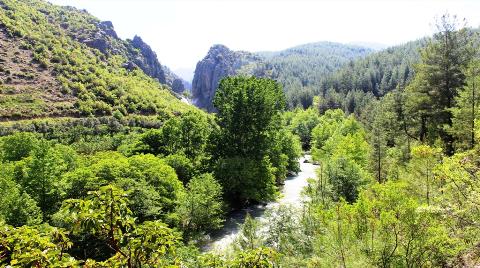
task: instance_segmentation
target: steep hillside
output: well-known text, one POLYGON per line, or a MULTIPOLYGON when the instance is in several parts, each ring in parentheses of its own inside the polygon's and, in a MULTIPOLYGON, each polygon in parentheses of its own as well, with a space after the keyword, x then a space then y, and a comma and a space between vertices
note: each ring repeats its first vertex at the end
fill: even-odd
POLYGON ((352 45, 347 45, 330 42, 320 42, 302 45, 284 50, 279 52, 261 53, 264 57, 272 71, 271 77, 281 83, 284 87, 288 103, 290 107, 302 106, 306 107, 312 104, 312 91, 319 87, 325 76, 334 72, 351 61, 366 56, 374 51, 370 49, 352 45))
POLYGON ((102 22, 86 12, 69 7, 59 7, 40 0, 0 0, 0 121, 26 119, 43 117, 73 117, 121 115, 154 115, 160 113, 176 113, 190 109, 171 93, 167 84, 173 85, 177 77, 166 77, 165 68, 161 65, 152 49, 138 37, 128 40, 119 39, 110 22, 102 22))
POLYGON ((420 49, 426 45, 426 39, 421 39, 373 53, 365 57, 354 60, 338 69, 338 70, 324 77, 320 83, 316 87, 305 92, 303 98, 308 102, 312 102, 314 96, 319 96, 317 107, 320 111, 339 108, 348 113, 354 113, 359 116, 369 105, 374 100, 397 88, 403 89, 414 76, 414 67, 420 60, 420 49))
POLYGON ((197 106, 212 111, 211 102, 219 80, 226 76, 242 74, 268 77, 279 81, 284 87, 289 105, 294 106, 299 104, 304 88, 317 86, 324 76, 336 70, 353 59, 367 55, 372 50, 356 46, 350 46, 328 42, 320 42, 294 47, 283 51, 254 53, 233 51, 222 45, 216 45, 212 47, 205 58, 197 64, 192 87, 194 102, 197 106))
POLYGON ((421 40, 412 41, 405 44, 388 48, 371 54, 363 58, 358 59, 344 66, 324 79, 321 84, 321 88, 324 93, 328 89, 333 88, 344 93, 354 90, 359 90, 372 93, 376 96, 381 96, 387 92, 394 89, 398 86, 404 86, 414 75, 413 65, 419 62, 420 57, 419 50, 426 45, 426 39, 419 39, 421 40))

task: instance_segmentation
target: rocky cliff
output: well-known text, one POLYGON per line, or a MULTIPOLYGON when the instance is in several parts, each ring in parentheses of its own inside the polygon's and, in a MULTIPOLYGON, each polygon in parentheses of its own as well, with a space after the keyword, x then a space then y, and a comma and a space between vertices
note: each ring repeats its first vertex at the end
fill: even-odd
POLYGON ((130 42, 131 45, 138 50, 139 53, 137 53, 130 51, 129 59, 134 63, 148 75, 158 79, 161 84, 166 84, 165 71, 164 73, 163 67, 158 60, 156 53, 152 50, 150 46, 143 41, 139 36, 135 36, 130 42))
MULTIPOLYGON (((71 29, 71 37, 84 44, 92 48, 97 49, 105 55, 124 55, 129 61, 123 65, 130 70, 136 68, 140 68, 143 72, 149 76, 157 79, 160 83, 168 85, 171 89, 177 93, 182 93, 185 89, 186 80, 184 81, 165 66, 160 63, 154 50, 137 35, 131 40, 123 40, 119 38, 114 29, 113 24, 109 21, 98 21, 91 23, 96 26, 88 32, 83 29, 71 29)), ((66 29, 71 26, 64 24, 66 29)))
POLYGON ((186 90, 189 90, 191 87, 189 82, 183 79, 178 76, 166 66, 163 66, 164 74, 165 74, 166 84, 168 84, 174 92, 181 94, 182 93, 186 90))
POLYGON ((192 83, 192 102, 198 107, 210 112, 215 110, 214 109, 212 101, 220 80, 225 77, 240 74, 250 74, 248 69, 252 70, 257 68, 248 68, 248 66, 256 66, 261 62, 261 58, 251 53, 240 51, 233 51, 222 45, 213 45, 210 49, 206 57, 197 63, 194 76, 192 83))

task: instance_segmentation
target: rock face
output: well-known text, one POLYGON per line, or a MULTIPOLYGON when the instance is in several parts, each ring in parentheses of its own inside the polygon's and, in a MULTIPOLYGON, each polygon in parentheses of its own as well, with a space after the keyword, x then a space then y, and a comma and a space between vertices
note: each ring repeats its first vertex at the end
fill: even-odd
MULTIPOLYGON (((113 44, 112 40, 119 39, 113 27, 113 24, 109 21, 104 21, 96 23, 96 31, 86 32, 79 34, 76 29, 70 33, 70 36, 80 42, 85 44, 90 47, 95 48, 105 54, 118 52, 113 44)), ((64 28, 68 30, 68 24, 65 24, 64 28)))
POLYGON ((179 77, 172 71, 166 66, 162 66, 165 74, 166 84, 168 84, 174 92, 181 94, 182 93, 187 89, 189 82, 186 81, 179 77))
POLYGON ((114 29, 114 27, 111 21, 103 21, 98 23, 98 28, 102 30, 105 34, 113 38, 118 39, 118 37, 114 29))
POLYGON ((144 42, 139 36, 135 36, 131 42, 132 46, 140 51, 140 54, 135 56, 133 59, 133 62, 148 75, 158 79, 161 84, 166 84, 166 80, 164 71, 161 64, 158 61, 156 53, 152 50, 150 46, 144 42))
POLYGON ((192 83, 192 94, 193 104, 209 112, 215 111, 212 102, 220 80, 225 77, 240 74, 242 73, 242 69, 248 69, 247 66, 251 65, 255 65, 260 62, 260 58, 251 53, 240 51, 233 51, 222 45, 213 45, 210 49, 206 57, 197 63, 194 76, 192 83))
POLYGON ((175 79, 173 82, 171 87, 174 92, 181 93, 185 91, 185 86, 182 80, 180 79, 175 79))
POLYGON ((132 40, 123 40, 119 38, 114 29, 112 22, 108 21, 103 21, 99 22, 95 22, 96 29, 93 31, 78 33, 78 29, 69 29, 67 23, 64 27, 71 37, 88 46, 97 49, 105 55, 124 55, 129 60, 122 65, 127 70, 131 71, 137 68, 141 69, 144 73, 151 77, 156 79, 161 83, 169 86, 177 93, 182 93, 185 89, 185 85, 189 83, 183 80, 160 63, 156 54, 149 45, 142 40, 139 36, 135 36, 132 40))

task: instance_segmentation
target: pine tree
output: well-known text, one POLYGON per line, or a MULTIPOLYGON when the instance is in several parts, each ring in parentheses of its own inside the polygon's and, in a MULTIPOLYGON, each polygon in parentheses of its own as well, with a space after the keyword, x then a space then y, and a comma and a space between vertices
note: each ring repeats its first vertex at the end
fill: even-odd
POLYGON ((458 90, 465 85, 465 75, 463 71, 468 64, 471 58, 471 54, 468 48, 469 36, 470 32, 464 27, 457 31, 458 23, 455 16, 451 19, 449 15, 443 15, 437 23, 437 27, 438 31, 428 45, 421 53, 422 62, 417 67, 417 75, 411 86, 411 100, 420 125, 419 136, 420 140, 424 141, 428 137, 433 140, 439 137, 443 141, 445 150, 447 154, 453 154, 453 147, 454 137, 445 129, 452 125, 452 115, 449 109, 453 107, 455 103, 455 98, 458 94, 458 90))
POLYGON ((478 91, 480 84, 480 60, 477 60, 471 63, 465 73, 467 77, 466 82, 468 84, 459 90, 459 94, 455 99, 456 105, 450 110, 452 114, 452 126, 448 130, 456 139, 456 147, 462 149, 472 149, 475 144, 475 120, 480 119, 480 112, 479 108, 480 100, 480 95, 478 91))

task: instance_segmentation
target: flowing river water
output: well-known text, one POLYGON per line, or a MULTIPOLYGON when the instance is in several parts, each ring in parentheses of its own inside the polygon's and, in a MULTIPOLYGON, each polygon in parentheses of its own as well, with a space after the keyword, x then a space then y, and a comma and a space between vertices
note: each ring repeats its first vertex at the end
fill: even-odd
POLYGON ((317 166, 312 164, 310 155, 306 155, 299 159, 300 165, 300 172, 296 175, 287 178, 281 192, 282 194, 280 199, 265 205, 256 205, 230 213, 227 218, 223 228, 211 235, 211 241, 203 247, 203 251, 220 251, 224 250, 234 241, 240 230, 240 226, 244 221, 247 213, 251 214, 251 217, 258 220, 263 225, 268 223, 265 217, 265 212, 278 206, 284 204, 286 205, 301 206, 302 202, 302 189, 308 185, 308 178, 316 178, 315 170, 317 166))

